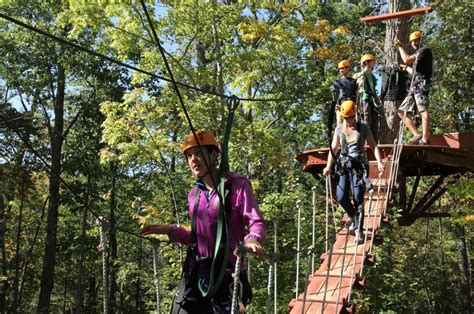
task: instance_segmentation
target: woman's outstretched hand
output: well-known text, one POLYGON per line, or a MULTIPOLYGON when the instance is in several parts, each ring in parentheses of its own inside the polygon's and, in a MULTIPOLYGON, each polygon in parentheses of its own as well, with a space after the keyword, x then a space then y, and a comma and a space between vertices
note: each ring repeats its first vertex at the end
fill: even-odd
POLYGON ((143 236, 144 236, 152 234, 164 234, 168 235, 171 230, 173 227, 173 225, 167 224, 147 224, 149 225, 145 225, 140 231, 139 234, 143 236))

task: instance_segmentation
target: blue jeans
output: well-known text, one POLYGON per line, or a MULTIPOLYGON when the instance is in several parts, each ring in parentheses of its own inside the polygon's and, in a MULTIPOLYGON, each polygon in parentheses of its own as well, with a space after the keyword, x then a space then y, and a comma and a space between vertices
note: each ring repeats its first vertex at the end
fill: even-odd
MULTIPOLYGON (((360 225, 363 226, 364 210, 364 204, 365 185, 361 177, 355 174, 350 170, 346 170, 343 174, 339 176, 339 179, 336 190, 337 199, 339 203, 343 208, 347 214, 352 220, 358 213, 359 209, 361 210, 362 214, 360 225), (350 197, 351 193, 353 197, 353 201, 351 201, 350 197)), ((367 177, 368 175, 368 165, 363 163, 362 167, 366 172, 367 177)))

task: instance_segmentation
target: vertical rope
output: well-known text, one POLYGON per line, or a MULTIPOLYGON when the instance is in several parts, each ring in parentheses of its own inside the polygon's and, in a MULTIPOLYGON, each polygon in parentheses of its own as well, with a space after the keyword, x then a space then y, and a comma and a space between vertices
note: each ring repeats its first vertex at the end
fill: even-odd
MULTIPOLYGON (((313 206, 312 211, 313 209, 312 216, 312 246, 315 247, 315 235, 316 215, 316 186, 313 186, 312 189, 312 204, 313 206)), ((313 250, 311 257, 311 271, 313 275, 314 273, 315 259, 315 255, 313 250)))
MULTIPOLYGON (((250 253, 247 257, 247 278, 250 286, 252 285, 251 282, 251 255, 250 253)), ((252 314, 251 307, 251 303, 247 305, 246 309, 246 313, 252 314)))
POLYGON ((274 261, 270 260, 268 272, 267 294, 266 310, 266 314, 270 314, 271 312, 270 310, 272 301, 271 298, 272 294, 272 290, 273 272, 273 262, 274 261))
POLYGON ((155 239, 151 241, 152 247, 153 262, 154 280, 156 296, 156 311, 158 314, 161 313, 160 306, 160 275, 159 271, 160 267, 160 245, 159 241, 155 239))
POLYGON ((314 246, 310 246, 309 248, 308 246, 307 257, 307 268, 305 280, 305 286, 303 298, 303 302, 302 307, 301 314, 304 314, 305 312, 306 299, 307 295, 307 291, 308 285, 311 260, 311 256, 312 256, 314 250, 314 246))
POLYGON ((239 278, 241 266, 241 262, 246 253, 246 250, 244 245, 243 244, 239 244, 239 246, 235 249, 234 254, 237 257, 234 270, 233 288, 232 301, 232 307, 231 312, 232 314, 239 313, 240 301, 240 297, 239 293, 240 289, 240 278, 239 278))
MULTIPOLYGON (((350 302, 351 298, 352 288, 353 284, 352 286, 353 279, 354 281, 356 263, 357 259, 357 255, 359 243, 357 240, 357 236, 356 234, 355 248, 353 260, 352 270, 351 271, 350 288, 348 296, 348 302, 350 302)), ((359 230, 361 230, 360 227, 359 225, 359 230)), ((359 219, 359 224, 360 222, 360 217, 359 219)), ((362 211, 361 212, 362 214, 362 211)))
POLYGON ((272 284, 273 286, 273 303, 274 313, 276 313, 276 299, 277 301, 276 292, 276 265, 277 243, 277 220, 275 216, 273 219, 274 235, 273 233, 274 239, 274 251, 272 255, 268 261, 269 265, 268 274, 267 293, 266 312, 267 314, 271 313, 272 299, 272 284))
POLYGON ((333 202, 334 198, 334 196, 332 188, 332 176, 328 176, 329 178, 329 186, 330 200, 332 215, 333 218, 334 228, 335 233, 337 233, 337 229, 335 211, 335 207, 333 202))
POLYGON ((103 293, 103 314, 109 314, 109 301, 108 292, 109 288, 108 281, 108 271, 109 273, 108 264, 108 240, 107 236, 108 232, 108 224, 104 218, 100 216, 96 219, 96 223, 99 225, 100 241, 100 247, 99 249, 102 253, 102 271, 103 293))
MULTIPOLYGON (((381 182, 383 173, 379 173, 378 179, 377 190, 377 200, 375 208, 377 214, 378 210, 379 211, 380 202, 380 198, 381 182)), ((377 219, 376 214, 374 215, 374 220, 372 225, 374 226, 372 232, 372 244, 369 249, 368 255, 372 254, 373 242, 374 241, 376 232, 375 227, 377 219)), ((379 216, 382 216, 382 212, 381 215, 379 216)))
POLYGON ((324 313, 324 309, 326 302, 327 291, 329 278, 331 266, 331 262, 333 253, 333 243, 331 243, 330 246, 329 251, 329 255, 327 258, 327 272, 326 276, 324 293, 323 298, 321 313, 324 313))
POLYGON ((328 242, 329 232, 328 228, 329 220, 328 222, 329 208, 329 176, 326 176, 326 181, 325 185, 326 193, 325 215, 325 250, 327 253, 328 249, 328 242))
MULTIPOLYGON (((388 204, 393 192, 393 187, 397 178, 399 167, 399 162, 403 145, 403 135, 405 126, 404 119, 401 119, 400 124, 399 132, 397 137, 394 141, 394 152, 392 158, 392 164, 389 183, 387 193, 386 191, 387 198, 383 214, 385 215, 388 204)), ((406 110, 403 115, 406 116, 406 110)))
MULTIPOLYGON (((404 130, 406 126, 404 122, 404 119, 401 119, 401 125, 399 129, 399 133, 397 141, 397 145, 395 147, 395 157, 394 161, 393 168, 392 167, 393 173, 392 178, 390 182, 390 188, 387 194, 390 196, 388 199, 391 197, 393 192, 393 187, 397 179, 398 175, 399 167, 399 163, 403 146, 403 136, 404 130)), ((384 215, 388 206, 388 200, 387 201, 387 205, 384 210, 384 215)), ((405 110, 404 115, 405 116, 406 115, 406 111, 405 110)))
MULTIPOLYGON (((369 192, 369 200, 368 213, 367 226, 366 231, 364 237, 363 249, 363 253, 361 263, 360 277, 361 276, 362 278, 363 274, 364 263, 366 255, 366 245, 368 234, 368 232, 371 226, 371 214, 372 210, 373 194, 373 190, 372 188, 369 192)), ((372 225, 372 239, 373 241, 374 228, 372 225)))
POLYGON ((344 246, 342 262, 340 274, 339 279, 339 287, 337 296, 336 301, 336 308, 335 313, 338 313, 339 305, 339 301, 342 288, 342 281, 343 277, 346 252, 347 248, 347 244, 349 235, 349 224, 347 224, 346 227, 345 243, 344 246))
POLYGON ((278 293, 277 278, 277 259, 278 255, 277 236, 277 230, 278 232, 277 225, 277 221, 275 218, 274 223, 274 258, 272 262, 273 262, 274 277, 274 290, 273 288, 274 296, 273 300, 274 302, 274 314, 277 314, 277 297, 278 293))
POLYGON ((300 256, 300 245, 301 225, 301 208, 300 203, 301 205, 301 200, 296 201, 297 213, 297 245, 296 266, 296 273, 295 292, 296 298, 298 297, 299 285, 299 276, 300 256))

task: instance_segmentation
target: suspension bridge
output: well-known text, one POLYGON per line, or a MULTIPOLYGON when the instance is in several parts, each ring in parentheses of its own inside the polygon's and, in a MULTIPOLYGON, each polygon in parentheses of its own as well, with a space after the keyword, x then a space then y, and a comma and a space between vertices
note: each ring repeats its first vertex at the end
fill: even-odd
MULTIPOLYGON (((432 136, 430 145, 401 145, 401 132, 393 144, 379 145, 385 164, 385 171, 378 175, 374 156, 368 151, 370 163, 370 178, 375 184, 374 189, 366 194, 364 228, 364 241, 360 244, 355 241, 355 236, 349 234, 347 226, 341 229, 333 236, 334 240, 327 245, 326 252, 322 255, 320 268, 308 276, 304 292, 299 293, 289 304, 290 313, 337 313, 354 312, 355 308, 351 304, 351 293, 354 288, 363 287, 367 284, 364 278, 364 266, 373 265, 375 259, 371 252, 374 245, 381 240, 376 234, 388 216, 387 211, 391 207, 394 194, 398 194, 397 206, 401 208, 398 220, 399 225, 411 225, 417 218, 438 217, 451 217, 449 212, 432 212, 429 207, 447 191, 446 186, 467 172, 474 170, 474 133, 455 133, 432 136), (420 181, 423 176, 437 176, 434 185, 420 191, 420 181), (415 177, 411 189, 407 188, 406 177, 415 177)), ((302 170, 311 173, 315 178, 320 179, 329 153, 327 147, 303 152, 296 157, 302 166, 302 170)), ((331 192, 328 200, 332 202, 331 192)))

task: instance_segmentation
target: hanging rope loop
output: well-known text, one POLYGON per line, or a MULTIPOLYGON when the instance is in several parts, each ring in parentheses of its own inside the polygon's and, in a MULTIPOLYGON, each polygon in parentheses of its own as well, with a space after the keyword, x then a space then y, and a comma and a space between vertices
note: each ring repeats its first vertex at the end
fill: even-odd
POLYGON ((159 273, 160 267, 160 241, 156 239, 151 239, 152 248, 153 260, 154 280, 156 296, 156 309, 157 313, 161 313, 160 304, 160 271, 159 273))

